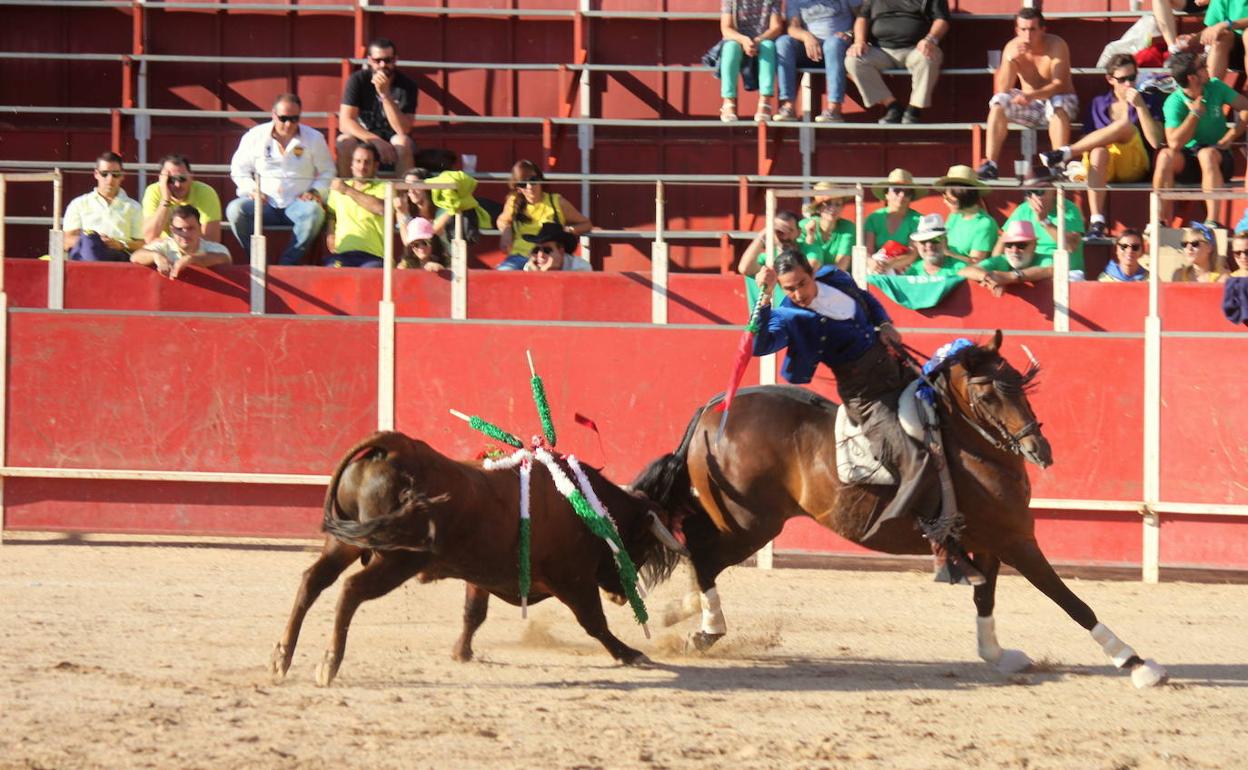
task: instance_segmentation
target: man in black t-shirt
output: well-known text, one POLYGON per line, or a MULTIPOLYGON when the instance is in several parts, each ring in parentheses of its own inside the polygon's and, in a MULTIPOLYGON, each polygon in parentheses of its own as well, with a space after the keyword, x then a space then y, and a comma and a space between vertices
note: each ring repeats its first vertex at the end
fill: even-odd
POLYGON ((880 104, 886 110, 879 123, 918 123, 921 110, 930 106, 932 92, 939 74, 943 56, 940 44, 949 27, 948 0, 862 0, 854 28, 854 40, 846 54, 846 70, 859 89, 864 107, 880 104), (912 74, 912 85, 908 105, 904 111, 884 82, 881 74, 884 69, 904 67, 912 74))
POLYGON ((412 166, 415 149, 409 134, 416 107, 417 94, 415 82, 397 70, 394 42, 384 38, 376 38, 368 44, 365 67, 351 76, 347 81, 339 112, 340 134, 337 139, 338 177, 350 177, 351 154, 360 143, 369 143, 377 149, 383 166, 389 166, 397 175, 412 166))

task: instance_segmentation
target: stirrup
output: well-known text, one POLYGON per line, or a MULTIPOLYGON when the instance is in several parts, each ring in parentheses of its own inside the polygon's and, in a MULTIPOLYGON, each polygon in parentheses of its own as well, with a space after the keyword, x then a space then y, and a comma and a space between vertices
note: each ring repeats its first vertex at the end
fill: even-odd
POLYGON ((948 569, 948 577, 950 584, 958 584, 963 577, 972 586, 984 585, 987 581, 983 574, 974 566, 969 557, 960 545, 949 539, 943 544, 932 541, 931 545, 934 557, 943 558, 948 569))

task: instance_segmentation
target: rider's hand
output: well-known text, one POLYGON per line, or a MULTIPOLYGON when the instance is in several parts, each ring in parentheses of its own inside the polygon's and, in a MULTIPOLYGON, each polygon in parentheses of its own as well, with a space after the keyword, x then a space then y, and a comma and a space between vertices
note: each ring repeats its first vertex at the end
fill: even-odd
POLYGON ((763 265, 756 275, 755 279, 763 295, 769 299, 773 288, 777 279, 777 275, 771 266, 763 265))
POLYGON ((883 342, 890 346, 900 346, 901 342, 901 337, 899 333, 890 322, 886 322, 878 327, 878 335, 883 342))

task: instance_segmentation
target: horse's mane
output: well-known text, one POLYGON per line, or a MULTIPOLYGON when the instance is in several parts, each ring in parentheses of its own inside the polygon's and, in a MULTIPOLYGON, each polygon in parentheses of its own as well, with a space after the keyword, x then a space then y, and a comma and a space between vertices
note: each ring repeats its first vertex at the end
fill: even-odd
POLYGON ((974 345, 962 349, 948 358, 932 372, 933 375, 947 372, 949 368, 956 364, 960 365, 970 374, 989 377, 994 387, 1004 395, 1016 395, 1030 393, 1038 386, 1037 378, 1041 370, 1039 363, 1032 360, 1025 372, 1020 373, 994 348, 984 345, 974 345))

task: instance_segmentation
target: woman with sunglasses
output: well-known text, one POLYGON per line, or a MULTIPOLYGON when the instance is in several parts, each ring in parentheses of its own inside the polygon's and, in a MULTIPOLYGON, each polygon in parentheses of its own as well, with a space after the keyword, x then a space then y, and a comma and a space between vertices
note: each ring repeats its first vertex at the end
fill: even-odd
POLYGON ((1191 222, 1189 227, 1182 229, 1182 265, 1173 272, 1171 281, 1176 282, 1216 283, 1223 280, 1224 276, 1218 269, 1219 258, 1216 252, 1216 242, 1212 229, 1201 223, 1191 222))
MULTIPOLYGON (((911 244, 911 235, 917 230, 920 219, 920 214, 911 207, 912 201, 926 191, 915 190, 913 177, 909 171, 899 168, 893 170, 883 182, 873 186, 873 192, 877 199, 885 200, 885 206, 868 215, 864 223, 865 243, 869 254, 873 254, 888 241, 894 241, 906 247, 908 253, 889 262, 887 266, 901 273, 916 259, 917 254, 911 244)), ((868 260, 869 268, 875 271, 881 269, 881 264, 875 260, 868 260)))
POLYGON ((946 175, 935 182, 935 187, 942 190, 942 200, 950 211, 945 223, 948 252, 970 263, 977 263, 989 256, 997 240, 999 226, 995 219, 984 209, 983 198, 988 190, 986 185, 978 179, 973 169, 966 165, 954 165, 948 169, 946 175))
POLYGON ((1232 239, 1231 252, 1231 256, 1236 269, 1226 277, 1233 278, 1239 278, 1248 277, 1248 231, 1237 231, 1232 239))
MULTIPOLYGON (((802 209, 807 216, 798 223, 803 243, 800 248, 807 256, 815 270, 825 265, 835 265, 844 270, 849 270, 852 250, 856 242, 856 229, 853 222, 841 217, 847 199, 832 195, 821 195, 816 194, 811 203, 802 209)), ((834 185, 821 181, 814 186, 815 191, 831 189, 834 185)))
POLYGON ((1149 273, 1141 266, 1140 261, 1143 251, 1143 240, 1141 235, 1136 229, 1126 228, 1118 235, 1115 245, 1115 259, 1109 263, 1098 279, 1101 282, 1129 282, 1146 281, 1149 273))
POLYGON ((401 238, 405 247, 405 253, 396 266, 400 269, 422 269, 433 272, 437 272, 448 266, 448 253, 435 233, 433 223, 423 216, 417 216, 410 219, 400 231, 401 238))
POLYGON ((511 191, 497 220, 497 227, 501 231, 500 248, 507 256, 497 269, 504 270, 522 270, 528 261, 531 244, 525 236, 534 236, 548 223, 553 223, 572 236, 580 236, 592 230, 592 223, 564 198, 556 193, 543 191, 543 175, 534 163, 528 160, 520 160, 512 167, 510 187, 511 191))

